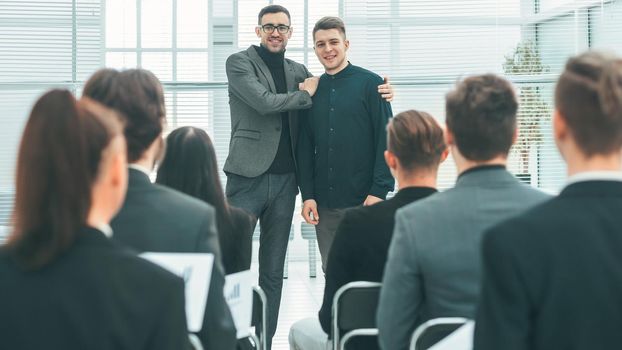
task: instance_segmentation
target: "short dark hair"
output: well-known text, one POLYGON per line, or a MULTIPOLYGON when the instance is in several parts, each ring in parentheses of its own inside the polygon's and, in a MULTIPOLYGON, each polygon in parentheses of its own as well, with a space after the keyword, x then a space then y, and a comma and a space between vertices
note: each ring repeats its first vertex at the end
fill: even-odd
POLYGON ((601 52, 590 51, 569 59, 558 81, 555 92, 555 104, 562 117, 567 123, 577 144, 587 157, 597 154, 609 154, 620 149, 622 145, 622 59, 613 55, 601 52))
POLYGON ((326 16, 317 21, 314 26, 312 34, 315 39, 315 33, 320 30, 338 29, 345 38, 346 35, 345 23, 339 17, 326 16))
POLYGON ((291 25, 291 17, 289 11, 284 7, 280 5, 269 5, 261 9, 258 15, 258 25, 259 25, 263 24, 261 22, 262 18, 265 14, 276 13, 281 13, 281 12, 286 14, 291 25))
POLYGON ((473 161, 486 161, 501 155, 507 156, 512 145, 516 128, 516 116, 518 104, 515 92, 510 82, 505 79, 493 74, 487 74, 469 77, 457 83, 455 89, 446 95, 446 123, 449 131, 453 133, 457 147, 462 155, 466 158, 473 161))
POLYGON ((87 82, 83 94, 97 101, 122 113, 126 120, 125 133, 129 162, 134 162, 140 159, 143 154, 162 132, 166 114, 164 95, 162 85, 158 79, 152 72, 142 69, 130 69, 119 72, 109 69, 97 71, 87 82))
POLYGON ((408 171, 412 171, 419 168, 424 168, 428 169, 439 165, 441 161, 441 157, 446 148, 442 129, 431 115, 425 112, 413 110, 402 112, 391 118, 387 126, 387 148, 391 153, 395 154, 403 168, 408 171))
POLYGON ((46 265, 72 246, 81 228, 85 226, 91 203, 91 189, 98 177, 103 154, 113 138, 122 135, 122 124, 113 111, 100 106, 93 106, 94 102, 83 101, 77 102, 68 90, 51 90, 42 96, 35 104, 25 127, 19 148, 16 173, 16 193, 13 214, 13 230, 7 246, 19 263, 29 269, 35 269, 46 265))

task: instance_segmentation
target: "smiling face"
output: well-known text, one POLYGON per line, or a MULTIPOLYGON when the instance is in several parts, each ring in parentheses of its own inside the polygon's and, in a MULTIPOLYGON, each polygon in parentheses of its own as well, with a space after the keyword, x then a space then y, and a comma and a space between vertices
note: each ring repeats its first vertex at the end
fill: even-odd
POLYGON ((324 66, 326 73, 331 74, 337 73, 348 65, 346 53, 349 47, 349 41, 345 39, 345 35, 338 29, 317 30, 314 35, 314 50, 321 64, 324 66))
POLYGON ((272 53, 276 53, 283 52, 285 49, 288 41, 292 34, 292 29, 290 28, 288 32, 284 34, 280 34, 276 27, 272 33, 266 33, 261 27, 265 25, 271 25, 274 27, 283 26, 290 26, 290 22, 286 13, 282 12, 278 12, 276 13, 267 13, 262 16, 260 25, 255 30, 257 35, 261 40, 261 44, 272 53))

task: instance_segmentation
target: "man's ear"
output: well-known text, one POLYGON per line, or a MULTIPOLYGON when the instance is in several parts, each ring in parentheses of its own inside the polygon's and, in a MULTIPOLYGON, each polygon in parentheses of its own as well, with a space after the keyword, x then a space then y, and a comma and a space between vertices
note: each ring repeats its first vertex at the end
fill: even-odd
POLYGON ((260 39, 261 35, 260 33, 261 27, 257 26, 256 26, 255 28, 255 32, 258 38, 259 37, 260 39))
POLYGON ((445 149, 442 153, 440 159, 440 163, 443 163, 447 158, 449 154, 449 150, 450 149, 446 148, 445 149))
POLYGON ((385 150, 384 153, 385 162, 390 169, 396 169, 397 162, 394 154, 387 150, 385 150))
POLYGON ((554 140, 559 141, 564 140, 568 134, 568 127, 566 122, 564 118, 558 109, 555 109, 553 113, 553 128, 554 140))
POLYGON ((455 144, 454 137, 453 133, 451 132, 447 126, 445 126, 443 135, 444 135, 445 142, 448 147, 453 145, 455 144))

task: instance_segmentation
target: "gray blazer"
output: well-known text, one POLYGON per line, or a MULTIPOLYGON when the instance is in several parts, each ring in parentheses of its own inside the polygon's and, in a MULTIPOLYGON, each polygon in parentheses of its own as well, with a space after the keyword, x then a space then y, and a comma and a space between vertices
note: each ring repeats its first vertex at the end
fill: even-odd
MULTIPOLYGON (((309 108, 312 104, 311 96, 305 91, 298 91, 298 84, 311 75, 304 65, 285 58, 284 67, 288 93, 277 94, 271 72, 252 45, 246 50, 230 55, 226 62, 226 70, 228 81, 229 101, 231 117, 231 137, 229 147, 229 153, 224 166, 224 171, 247 177, 255 177, 264 173, 272 164, 278 148, 281 131, 281 112, 289 112, 289 122, 292 148, 296 145, 298 132, 298 110, 309 108)), ((291 154, 296 154, 293 148, 291 154)))
POLYGON ((546 194, 521 183, 503 168, 482 168, 466 172, 459 177, 454 188, 431 196, 397 210, 394 233, 385 269, 377 318, 380 333, 379 340, 382 349, 393 350, 407 349, 411 335, 416 326, 427 320, 438 317, 459 317, 474 318, 476 304, 480 290, 481 267, 480 246, 483 234, 488 228, 549 198, 546 194))

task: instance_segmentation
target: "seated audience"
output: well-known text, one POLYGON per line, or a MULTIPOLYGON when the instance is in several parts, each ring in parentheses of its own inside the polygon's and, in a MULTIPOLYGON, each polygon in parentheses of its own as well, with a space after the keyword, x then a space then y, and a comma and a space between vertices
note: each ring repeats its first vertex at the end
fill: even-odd
POLYGON ((480 283, 480 245, 483 232, 493 225, 547 199, 547 195, 521 183, 505 169, 508 154, 517 134, 516 125, 517 100, 511 84, 498 76, 487 74, 463 79, 446 97, 446 141, 457 167, 459 175, 454 188, 411 204, 397 211, 394 235, 389 250, 377 318, 381 348, 387 350, 408 349, 411 336, 416 326, 429 319, 450 316, 474 318, 480 283))
MULTIPOLYGON (((331 335, 331 314, 333 298, 339 288, 352 281, 381 281, 394 226, 394 214, 399 208, 435 193, 438 168, 447 155, 442 130, 432 116, 424 112, 410 110, 397 115, 389 121, 387 128, 387 150, 384 154, 386 162, 393 176, 397 180, 399 191, 392 199, 369 206, 361 206, 348 210, 339 226, 329 255, 323 303, 318 318, 305 319, 294 324, 290 331, 290 349, 326 349, 327 335, 331 335)), ((369 339, 353 339, 348 348, 357 349, 378 349, 376 337, 369 339)))
POLYGON ((41 97, 36 103, 26 124, 18 154, 16 180, 16 196, 13 217, 13 230, 7 244, 0 248, 0 342, 3 349, 189 349, 184 306, 184 287, 182 279, 139 257, 109 238, 114 235, 108 223, 122 205, 127 185, 126 154, 123 126, 114 112, 85 99, 78 103, 67 90, 52 90, 41 97))
POLYGON ((129 179, 128 189, 124 204, 111 223, 116 239, 138 251, 158 252, 211 253, 215 255, 215 263, 209 288, 204 320, 202 328, 198 335, 206 349, 234 349, 236 340, 236 332, 230 312, 223 293, 224 277, 220 260, 220 249, 216 230, 215 213, 213 207, 204 202, 161 185, 150 183, 149 174, 163 157, 165 148, 162 134, 165 123, 165 105, 163 89, 158 79, 151 72, 140 69, 132 69, 119 72, 108 69, 97 71, 88 81, 84 88, 84 95, 92 98, 122 113, 127 121, 124 133, 128 145, 129 179))
POLYGON ((193 127, 181 127, 170 133, 166 140, 166 157, 158 168, 156 182, 197 198, 213 206, 216 212, 216 219, 224 269, 226 274, 238 272, 250 269, 252 250, 252 237, 255 221, 253 217, 241 209, 233 207, 228 204, 224 195, 219 177, 216 155, 210 138, 204 130, 193 127))
POLYGON ((567 185, 557 197, 489 230, 483 240, 483 262, 484 278, 480 302, 477 314, 474 341, 475 349, 537 350, 542 349, 619 349, 622 343, 622 196, 622 59, 597 52, 587 52, 569 60, 556 85, 553 131, 557 147, 567 165, 568 178, 567 185))

